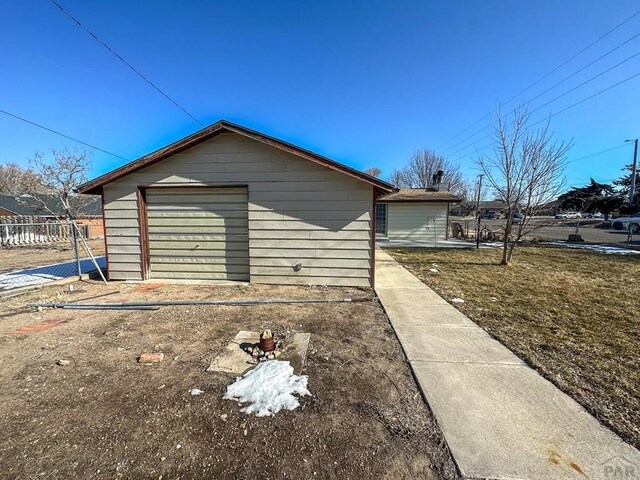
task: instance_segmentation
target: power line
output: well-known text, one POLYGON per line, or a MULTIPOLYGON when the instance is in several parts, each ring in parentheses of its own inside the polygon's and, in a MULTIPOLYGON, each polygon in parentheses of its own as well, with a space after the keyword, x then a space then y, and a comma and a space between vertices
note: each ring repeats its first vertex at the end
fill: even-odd
POLYGON ((515 95, 509 99, 506 103, 508 103, 516 98, 555 72, 564 66, 578 56, 602 40, 640 14, 640 10, 635 13, 600 37, 577 53, 575 54, 548 73, 539 79, 534 82, 523 90, 515 95))
POLYGON ((159 93, 166 99, 172 103, 199 125, 203 127, 206 126, 202 123, 166 93, 162 90, 149 79, 128 62, 95 34, 84 25, 75 17, 68 12, 58 3, 54 0, 50 0, 50 2, 88 34, 118 59, 159 93))
MULTIPOLYGON (((524 103, 523 106, 528 105, 534 101, 563 83, 586 69, 609 55, 623 46, 640 36, 640 32, 633 36, 586 65, 561 80, 524 103)), ((636 57, 640 52, 639 52, 607 69, 595 76, 539 107, 535 111, 547 105, 597 78, 636 57)), ((491 125, 487 125, 462 140, 445 149, 443 153, 472 138, 476 135, 491 127, 491 125)), ((515 109, 505 116, 506 117, 516 112, 517 109, 515 109)), ((470 145, 476 144, 480 140, 473 141, 470 145)))
POLYGON ((598 78, 612 70, 640 55, 640 52, 638 52, 633 55, 594 76, 578 85, 547 102, 533 110, 531 113, 535 112, 572 92, 590 82, 598 78))
MULTIPOLYGON (((528 113, 534 113, 537 111, 567 95, 616 68, 626 63, 636 57, 640 55, 640 52, 638 52, 623 60, 583 82, 557 96, 536 108, 528 113)), ((459 152, 468 148, 493 135, 490 133, 450 153, 449 155, 454 155, 459 152)), ((549 89, 526 102, 523 106, 527 105, 543 94, 549 91, 549 89)), ((489 125, 476 132, 469 138, 491 127, 491 125, 489 125)), ((517 108, 505 115, 504 119, 517 111, 517 108)), ((640 36, 640 33, 635 36, 640 36)), ((557 85, 563 82, 559 82, 557 85)))
MULTIPOLYGON (((619 24, 607 32, 572 56, 528 86, 505 102, 505 104, 509 103, 513 100, 533 87, 548 77, 567 64, 590 48, 595 45, 640 14, 640 10, 639 10, 619 24)), ((488 113, 478 120, 436 148, 438 150, 453 140, 483 121, 486 118, 490 117, 491 113, 488 113)))
MULTIPOLYGON (((558 111, 529 125, 527 128, 530 128, 538 124, 548 120, 566 111, 608 91, 637 77, 640 76, 640 71, 628 77, 593 94, 558 111)), ((454 162, 464 159, 472 153, 469 153, 451 161, 454 162)), ((480 149, 477 149, 476 152, 480 152, 493 145, 493 142, 480 149)), ((491 133, 479 140, 490 137, 491 133)), ((462 149, 467 148, 474 144, 470 144, 462 149)))
POLYGON ((546 118, 544 118, 530 125, 531 126, 536 125, 547 120, 549 118, 551 118, 568 110, 589 100, 616 87, 633 79, 640 76, 640 72, 639 72, 616 83, 593 94, 561 110, 550 115, 546 118))
POLYGON ((627 146, 628 146, 632 145, 628 143, 623 143, 623 144, 604 150, 591 154, 568 161, 567 164, 569 164, 596 156, 616 150, 627 146))
POLYGON ((0 109, 0 113, 1 113, 42 129, 73 141, 91 148, 126 161, 128 161, 128 159, 116 154, 88 143, 55 130, 32 121, 17 115, 4 110, 0 109))

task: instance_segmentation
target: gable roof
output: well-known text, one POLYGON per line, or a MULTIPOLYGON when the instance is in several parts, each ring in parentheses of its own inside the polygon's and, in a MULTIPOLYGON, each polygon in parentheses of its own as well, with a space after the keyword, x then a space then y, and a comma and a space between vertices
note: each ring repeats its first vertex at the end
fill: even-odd
POLYGON ((501 200, 492 200, 488 201, 482 201, 478 204, 480 209, 499 210, 506 208, 506 203, 501 200))
POLYGON ((219 121, 184 138, 118 168, 81 185, 76 189, 80 193, 97 194, 101 193, 102 186, 122 177, 195 146, 214 137, 223 132, 229 132, 236 133, 318 164, 322 165, 372 185, 376 188, 377 193, 382 194, 396 190, 391 184, 323 156, 281 140, 224 120, 219 121))
MULTIPOLYGON (((54 195, 39 194, 37 199, 27 194, 16 197, 8 195, 0 195, 0 207, 17 215, 46 216, 64 216, 65 212, 60 199, 54 195)), ((72 210, 78 210, 78 214, 82 216, 100 216, 102 212, 101 198, 97 197, 84 197, 82 198, 70 197, 69 202, 72 210)))
POLYGON ((454 203, 463 200, 449 191, 439 191, 433 188, 401 188, 396 192, 385 195, 379 198, 377 201, 382 202, 443 202, 454 203))

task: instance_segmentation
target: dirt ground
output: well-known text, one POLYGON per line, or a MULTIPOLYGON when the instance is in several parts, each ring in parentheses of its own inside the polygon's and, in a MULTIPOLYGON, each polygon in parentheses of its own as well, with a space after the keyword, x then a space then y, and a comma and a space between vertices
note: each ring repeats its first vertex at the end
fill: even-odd
MULTIPOLYGON (((16 270, 62 262, 76 260, 72 243, 68 241, 61 241, 48 244, 33 245, 25 246, 0 246, 0 273, 3 273, 16 270)), ((96 256, 104 255, 105 252, 103 239, 92 239, 87 242, 92 252, 96 256)), ((81 246, 80 254, 82 258, 88 257, 81 246)))
POLYGON ((112 283, 107 286, 89 281, 76 283, 74 293, 64 293, 68 287, 45 287, 36 292, 7 300, 0 307, 0 478, 214 478, 218 479, 387 478, 458 478, 440 431, 423 400, 384 312, 369 289, 256 286, 221 286, 112 283), (239 330, 258 331, 266 327, 311 333, 311 341, 304 373, 309 376, 310 397, 301 397, 298 410, 260 418, 240 413, 238 403, 222 399, 226 386, 234 381, 233 375, 204 372, 207 366, 239 330), (24 307, 29 301, 75 301, 98 296, 91 301, 251 298, 327 298, 366 297, 362 303, 299 305, 165 307, 157 311, 83 311, 46 309, 40 312, 24 307), (162 351, 166 356, 164 362, 145 366, 136 362, 140 353, 162 351), (192 398, 187 391, 196 386, 205 394, 192 398), (71 360, 68 366, 57 365, 57 360, 71 360))
POLYGON ((631 444, 640 449, 640 359, 638 352, 640 341, 640 255, 608 255, 580 250, 539 246, 516 248, 511 268, 498 265, 501 253, 499 248, 475 250, 447 249, 419 249, 389 250, 390 254, 446 299, 461 297, 465 302, 455 306, 576 400, 597 418, 631 444), (438 264, 437 273, 430 272, 433 263, 438 264))

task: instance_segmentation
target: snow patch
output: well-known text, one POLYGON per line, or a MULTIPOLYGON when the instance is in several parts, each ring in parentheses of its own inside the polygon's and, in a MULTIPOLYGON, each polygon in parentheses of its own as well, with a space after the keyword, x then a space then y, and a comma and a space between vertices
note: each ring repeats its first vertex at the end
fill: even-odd
POLYGON ((460 304, 464 303, 464 300, 460 298, 454 298, 450 300, 452 304, 453 303, 456 304, 460 304))
POLYGON ((273 415, 283 409, 292 410, 299 406, 298 400, 293 394, 303 396, 312 394, 307 390, 308 376, 304 375, 298 376, 293 374, 294 370, 288 361, 271 360, 262 363, 243 375, 243 377, 238 377, 234 383, 228 386, 223 399, 234 400, 240 403, 250 403, 239 411, 248 414, 254 414, 259 417, 273 415))
POLYGON ((192 396, 196 396, 200 395, 204 393, 205 392, 197 388, 193 388, 189 390, 190 395, 192 396))
POLYGON ((502 242, 495 241, 491 242, 485 242, 481 243, 481 246, 485 247, 496 248, 500 248, 504 246, 504 243, 502 242))
POLYGON ((434 268, 432 268, 428 270, 432 273, 438 273, 438 270, 434 268))
POLYGON ((544 244, 553 246, 594 251, 598 253, 609 254, 618 254, 627 255, 640 254, 640 250, 636 250, 619 247, 596 244, 579 244, 560 241, 554 241, 550 242, 544 242, 544 244))

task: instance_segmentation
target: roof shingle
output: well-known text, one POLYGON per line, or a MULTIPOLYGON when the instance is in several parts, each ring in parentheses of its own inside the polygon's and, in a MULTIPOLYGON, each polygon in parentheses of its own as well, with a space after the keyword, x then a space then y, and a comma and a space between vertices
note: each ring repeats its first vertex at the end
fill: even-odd
POLYGON ((397 192, 382 196, 377 200, 380 202, 445 202, 454 203, 459 202, 463 199, 448 191, 439 191, 432 188, 425 189, 423 188, 400 188, 397 192))

